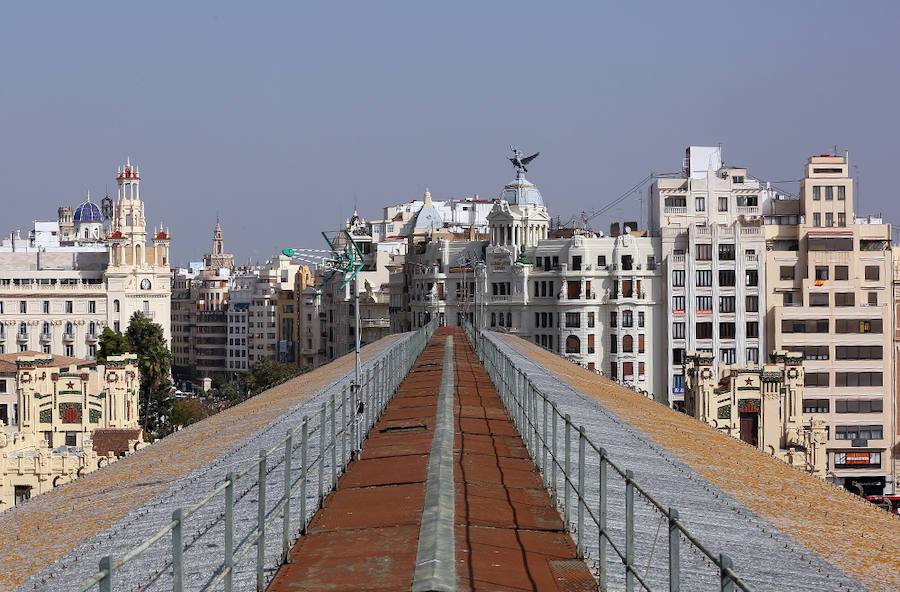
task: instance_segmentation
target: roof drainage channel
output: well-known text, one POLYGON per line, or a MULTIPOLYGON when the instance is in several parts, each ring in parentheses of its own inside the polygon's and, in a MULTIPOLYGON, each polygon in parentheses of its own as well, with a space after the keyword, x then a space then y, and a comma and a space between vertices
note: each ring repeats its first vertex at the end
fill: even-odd
POLYGON ((454 534, 455 502, 453 464, 454 429, 453 423, 454 375, 453 336, 448 334, 444 355, 442 376, 439 394, 435 427, 427 470, 425 501, 420 530, 412 591, 417 592, 452 592, 456 590, 456 571, 454 534))

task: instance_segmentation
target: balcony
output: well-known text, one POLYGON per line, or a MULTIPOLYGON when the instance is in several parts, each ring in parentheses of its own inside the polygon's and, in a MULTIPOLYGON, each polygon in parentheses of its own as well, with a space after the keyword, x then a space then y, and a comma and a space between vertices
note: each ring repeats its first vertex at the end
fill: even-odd
POLYGON ((760 210, 759 206, 736 206, 736 212, 738 215, 753 216, 757 216, 760 214, 760 210))
POLYGON ((677 255, 672 255, 672 262, 675 264, 684 264, 685 262, 685 255, 683 254, 675 254, 677 255))
POLYGON ((361 329, 378 328, 389 328, 390 324, 390 320, 386 318, 382 318, 370 319, 363 318, 359 320, 361 329))
POLYGON ((64 332, 63 335, 63 341, 67 341, 69 342, 74 341, 75 337, 74 332, 64 332))
POLYGON ((155 312, 153 311, 143 310, 145 311, 141 311, 144 316, 149 319, 154 319, 155 317, 155 312))
POLYGON ((17 333, 17 341, 22 342, 27 342, 29 338, 29 334, 26 332, 21 332, 21 331, 17 333))
POLYGON ((52 334, 49 332, 41 332, 40 335, 40 341, 43 342, 48 342, 52 340, 52 334))
POLYGON ((664 214, 687 214, 687 208, 683 206, 672 206, 670 207, 664 207, 664 214))
POLYGON ((745 254, 745 261, 749 263, 757 263, 758 261, 758 254, 755 253, 751 254, 747 253, 749 254, 745 254))

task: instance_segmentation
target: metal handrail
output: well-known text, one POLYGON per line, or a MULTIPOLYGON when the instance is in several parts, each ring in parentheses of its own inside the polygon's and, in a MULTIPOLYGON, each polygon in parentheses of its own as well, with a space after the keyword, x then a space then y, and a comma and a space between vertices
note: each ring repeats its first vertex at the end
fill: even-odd
POLYGON ((680 590, 681 569, 680 542, 681 535, 708 559, 719 573, 720 590, 730 592, 736 589, 752 592, 751 588, 734 571, 731 559, 726 554, 713 554, 681 521, 677 509, 663 505, 635 480, 632 471, 624 469, 611 460, 605 449, 597 445, 586 436, 584 427, 575 425, 568 414, 561 413, 555 402, 537 388, 527 374, 517 367, 509 356, 482 332, 477 338, 471 324, 465 324, 465 331, 490 377, 539 470, 551 496, 552 503, 560 507, 567 530, 575 537, 579 558, 585 558, 585 514, 596 531, 598 544, 597 555, 599 588, 606 589, 608 576, 607 545, 623 563, 626 592, 634 591, 635 581, 645 590, 653 590, 635 563, 634 536, 634 501, 636 493, 660 513, 660 528, 664 519, 668 520, 668 590, 680 590), (609 468, 625 481, 625 540, 624 549, 613 540, 607 527, 608 475, 609 468), (585 496, 585 457, 588 448, 599 457, 599 501, 597 511, 589 506, 585 496), (573 465, 571 445, 574 430, 577 443, 577 467, 573 465), (559 431, 563 432, 563 451, 561 460, 559 446, 559 431), (557 484, 561 476, 562 492, 558 491, 557 484), (573 520, 572 496, 575 504, 573 520))
MULTIPOLYGON (((261 449, 257 459, 244 465, 240 472, 228 471, 224 481, 186 510, 179 508, 173 511, 171 521, 118 559, 109 554, 101 558, 98 572, 83 582, 77 591, 85 592, 98 583, 100 592, 112 592, 115 572, 168 534, 172 535, 171 562, 174 592, 182 592, 184 587, 184 551, 183 528, 186 519, 224 493, 224 510, 213 524, 225 519, 224 557, 215 570, 215 578, 202 590, 212 590, 224 583, 225 592, 231 592, 234 567, 255 547, 257 551, 256 574, 256 590, 264 589, 265 540, 268 529, 281 516, 282 555, 279 563, 283 563, 294 543, 305 534, 314 514, 308 516, 306 494, 312 470, 318 469, 317 486, 317 507, 321 509, 325 498, 334 488, 349 463, 361 448, 362 443, 437 328, 438 320, 434 319, 398 344, 366 370, 358 387, 360 408, 348 409, 354 398, 345 385, 340 387, 339 402, 333 392, 320 409, 318 425, 311 427, 309 417, 305 416, 300 424, 288 430, 285 436, 268 449, 261 449), (258 488, 257 526, 238 549, 234 550, 234 486, 238 480, 253 473, 255 468, 257 477, 247 491, 258 488), (266 511, 266 473, 284 464, 284 488, 277 504, 266 511), (291 498, 300 491, 300 528, 296 535, 291 530, 291 498), (317 455, 310 463, 307 458, 310 436, 317 433, 319 437, 317 455), (297 448, 300 452, 300 476, 295 483, 292 477, 292 465, 297 448), (284 455, 270 466, 267 460, 283 447, 284 455), (326 461, 330 461, 330 479, 325 476, 326 461), (300 431, 300 442, 296 447, 292 440, 300 431)), ((337 389, 344 378, 327 388, 337 389)))

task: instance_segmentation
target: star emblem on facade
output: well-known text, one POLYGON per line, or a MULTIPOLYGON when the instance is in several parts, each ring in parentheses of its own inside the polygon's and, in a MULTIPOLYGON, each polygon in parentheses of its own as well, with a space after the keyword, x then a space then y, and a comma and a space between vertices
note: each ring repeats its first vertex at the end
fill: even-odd
POLYGON ((74 382, 72 381, 70 381, 66 383, 67 388, 70 389, 74 388, 74 382))
POLYGON ((752 378, 748 377, 747 377, 745 381, 745 384, 749 386, 751 386, 753 383, 752 378))

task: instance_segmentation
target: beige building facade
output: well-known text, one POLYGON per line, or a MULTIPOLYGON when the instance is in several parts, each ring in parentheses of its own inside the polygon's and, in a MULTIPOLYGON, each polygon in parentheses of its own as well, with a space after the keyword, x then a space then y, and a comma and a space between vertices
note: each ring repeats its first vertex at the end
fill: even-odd
POLYGON ((848 156, 824 155, 811 157, 806 164, 798 198, 773 199, 766 207, 766 284, 770 292, 767 320, 767 341, 776 349, 803 352, 805 363, 804 424, 821 419, 827 424, 828 477, 852 491, 869 495, 892 494, 897 486, 894 453, 897 437, 896 378, 893 366, 893 256, 890 226, 878 219, 856 217, 854 207, 854 189, 848 156))
POLYGON ((141 446, 141 430, 138 426, 139 379, 137 357, 132 354, 110 357, 105 365, 88 366, 86 361, 61 367, 55 357, 42 355, 16 357, 15 385, 17 424, 0 429, 0 511, 21 503, 30 498, 92 471, 141 446))

